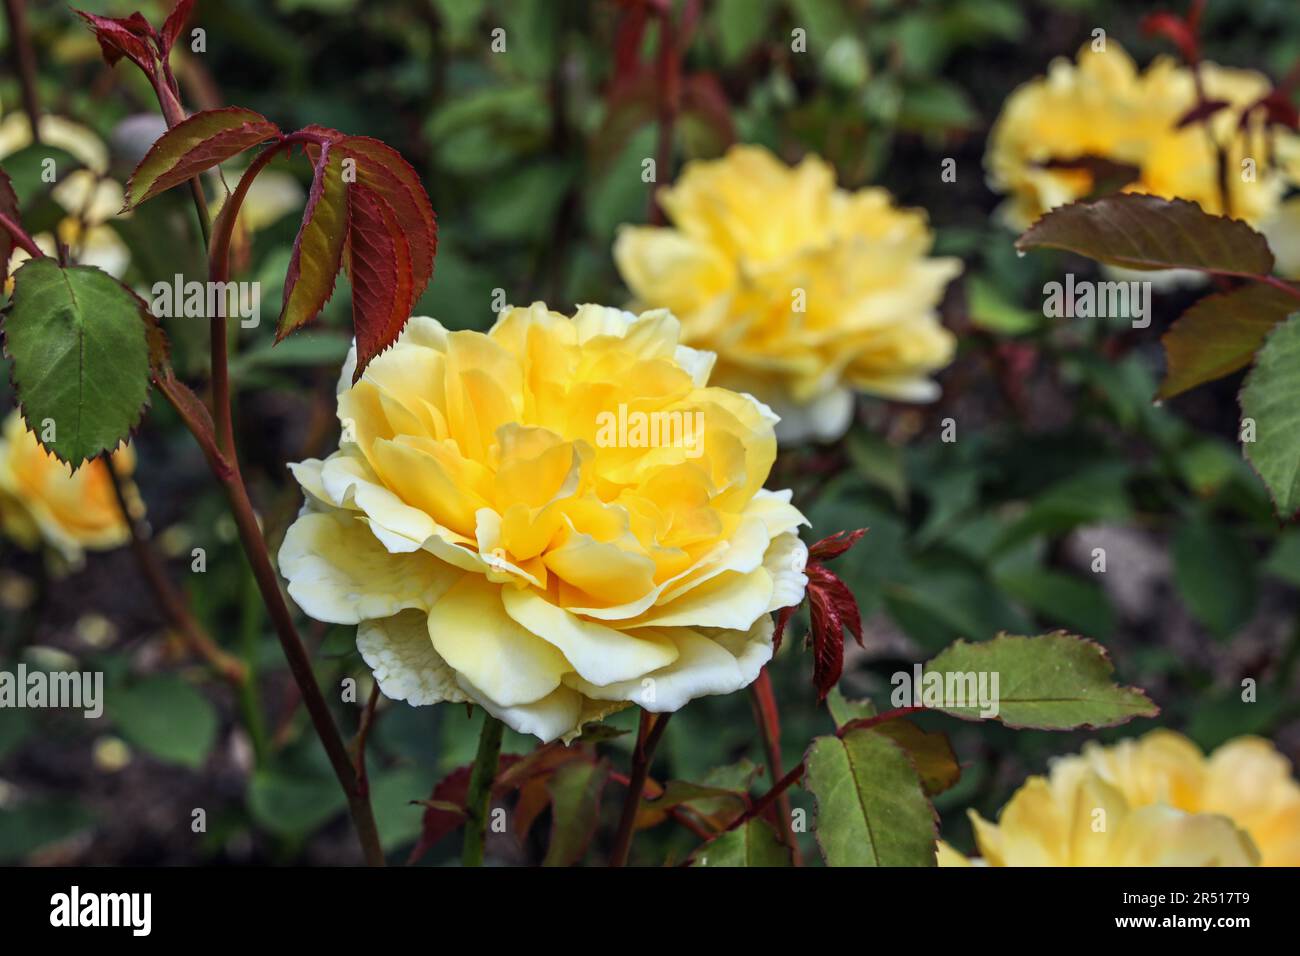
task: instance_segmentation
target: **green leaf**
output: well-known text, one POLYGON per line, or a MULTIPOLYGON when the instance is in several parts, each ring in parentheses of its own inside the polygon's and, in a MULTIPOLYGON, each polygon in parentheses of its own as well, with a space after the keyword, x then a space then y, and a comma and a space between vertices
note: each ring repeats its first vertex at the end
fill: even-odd
POLYGON ((1255 367, 1246 379, 1240 398, 1243 420, 1250 419, 1255 423, 1255 441, 1244 443, 1245 455, 1270 491, 1278 516, 1290 519, 1300 508, 1300 415, 1300 314, 1290 318, 1271 333, 1256 359, 1255 367))
POLYGON ((0 863, 11 863, 48 844, 63 840, 95 824, 95 816, 75 800, 63 797, 56 797, 45 800, 35 800, 6 808, 0 815, 0 863))
POLYGON ((1280 536, 1274 548, 1261 568, 1270 575, 1288 583, 1293 587, 1300 588, 1300 529, 1293 528, 1286 531, 1280 536))
POLYGON ((87 266, 61 268, 53 258, 40 258, 27 261, 15 275, 15 292, 3 324, 5 350, 13 361, 12 376, 28 425, 41 436, 47 422, 54 423, 53 439, 42 444, 58 458, 76 467, 87 459, 117 447, 139 422, 148 396, 150 369, 149 335, 155 326, 144 302, 103 271, 87 266))
POLYGON ((1140 689, 1117 686, 1113 681, 1113 667, 1103 648, 1094 642, 1061 632, 1031 637, 1002 634, 987 642, 969 643, 960 639, 924 666, 921 694, 924 705, 964 719, 980 719, 980 704, 970 702, 972 680, 986 674, 986 689, 991 691, 993 676, 997 675, 997 714, 991 717, 1010 727, 1064 730, 1113 726, 1140 716, 1154 716, 1159 710, 1140 689), (944 676, 945 699, 936 706, 926 701, 924 681, 931 673, 944 676), (959 706, 955 698, 959 678, 965 699, 959 706), (950 673, 954 696, 947 697, 950 673))
POLYGON ((126 208, 131 208, 162 192, 188 180, 251 147, 279 135, 279 128, 257 112, 237 107, 198 112, 168 130, 157 140, 133 172, 126 189, 126 208))
POLYGON ((724 832, 696 852, 691 861, 695 867, 781 867, 791 865, 791 857, 789 849, 783 845, 772 827, 764 820, 756 818, 733 830, 724 832))
POLYGON ((723 63, 731 64, 737 61, 764 37, 773 10, 773 0, 720 0, 715 7, 714 19, 717 29, 723 63))
POLYGON ((607 760, 596 763, 577 761, 565 764, 556 771, 546 785, 551 796, 552 818, 550 839, 543 866, 571 866, 581 860, 594 833, 600 814, 600 800, 611 769, 607 760))
POLYGON ((346 804, 346 798, 336 781, 329 777, 305 777, 299 774, 292 775, 275 771, 259 771, 254 777, 248 793, 249 809, 255 821, 270 832, 288 838, 301 839, 309 835, 341 812, 346 804))
POLYGON ((1140 270, 1183 268, 1233 275, 1268 275, 1273 269, 1273 256, 1264 237, 1242 221, 1206 214, 1197 204, 1183 200, 1166 200, 1150 195, 1131 193, 1104 197, 1092 202, 1077 202, 1049 211, 1016 241, 1017 250, 1053 248, 1074 252, 1105 263, 1140 270))
POLYGON ((146 679, 132 686, 117 690, 109 699, 109 715, 124 737, 138 747, 162 760, 196 769, 202 765, 216 738, 218 722, 214 708, 204 696, 187 683, 175 677, 165 676, 146 679))
POLYGON ((873 703, 868 699, 850 700, 845 697, 839 687, 835 686, 830 691, 825 702, 838 729, 850 721, 870 717, 876 715, 876 709, 873 703))
POLYGON ((1113 631, 1115 623, 1113 611, 1103 589, 1094 582, 1061 572, 1042 568, 1030 568, 998 574, 996 578, 997 584, 1011 596, 1028 606, 1044 621, 1050 624, 1060 625, 1100 638, 1108 638, 1113 631))
POLYGON ((1176 320, 1162 338, 1166 359, 1166 373, 1159 389, 1158 398, 1168 398, 1204 383, 1223 377, 1247 366, 1272 329, 1300 306, 1300 301, 1272 286, 1252 283, 1230 292, 1213 294, 1201 299, 1176 320))
POLYGON ((1251 548, 1229 529, 1206 518, 1197 518, 1180 524, 1173 539, 1172 548, 1175 581, 1182 599, 1193 616, 1219 638, 1227 639, 1252 616, 1257 596, 1256 562, 1251 548))
POLYGON ((1043 325, 1044 318, 1042 314, 1021 307, 1009 301, 993 283, 979 275, 970 275, 966 282, 968 309, 973 324, 987 331, 1004 335, 1020 335, 1031 331, 1043 325))
POLYGON ((825 862, 831 866, 934 866, 936 857, 937 817, 923 789, 922 782, 908 754, 888 737, 867 731, 852 731, 844 737, 816 737, 806 755, 806 783, 816 800, 815 834, 825 862))

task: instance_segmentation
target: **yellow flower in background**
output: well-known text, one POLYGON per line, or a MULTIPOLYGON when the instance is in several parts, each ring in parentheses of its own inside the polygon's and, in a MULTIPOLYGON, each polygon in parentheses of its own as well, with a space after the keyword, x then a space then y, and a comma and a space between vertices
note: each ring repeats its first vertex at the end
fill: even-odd
POLYGON ((395 345, 371 362, 354 386, 355 348, 343 370, 337 398, 343 437, 335 455, 291 466, 308 495, 278 554, 290 593, 306 613, 322 621, 358 625, 357 645, 385 695, 417 705, 466 700, 478 703, 516 730, 546 740, 577 735, 583 724, 633 703, 655 712, 674 711, 695 697, 732 692, 752 682, 772 655, 773 611, 802 600, 806 549, 796 534, 804 518, 790 503, 790 493, 763 489, 776 453, 772 412, 751 397, 707 385, 714 357, 679 344, 680 323, 662 309, 640 315, 583 305, 571 320, 537 304, 504 312, 490 332, 448 331, 432 318, 412 317, 395 345))
MULTIPOLYGON (((1288 761, 1266 740, 1246 736, 1227 742, 1207 758, 1195 744, 1176 732, 1161 729, 1109 747, 1088 743, 1081 754, 1054 760, 1048 777, 1031 777, 1004 807, 996 825, 970 813, 979 850, 984 862, 998 866, 1175 865, 1300 865, 1300 786, 1292 777, 1288 761)), ((939 854, 941 865, 962 865, 970 862, 944 843, 939 854)))
MULTIPOLYGON (((1092 174, 1081 169, 1044 168, 1045 161, 1097 157, 1137 167, 1140 177, 1125 190, 1194 201, 1209 213, 1222 214, 1218 158, 1202 123, 1176 129, 1177 123, 1197 102, 1193 72, 1167 57, 1159 57, 1142 73, 1121 46, 1108 39, 1104 53, 1083 46, 1075 63, 1061 57, 1051 64, 1047 75, 1022 85, 1009 96, 991 132, 985 162, 991 188, 1010 197, 1001 212, 1010 226, 1024 230, 1046 211, 1089 195, 1094 186, 1092 174)), ((1287 186, 1286 177, 1267 162, 1275 145, 1280 163, 1294 163, 1294 138, 1264 131, 1257 117, 1244 132, 1238 130, 1241 111, 1271 89, 1270 81, 1260 73, 1201 63, 1206 98, 1231 104, 1214 115, 1209 125, 1216 142, 1227 146, 1228 183, 1233 216, 1258 224, 1273 215, 1287 186), (1242 161, 1254 161, 1254 181, 1243 178, 1242 161)))
MULTIPOLYGON (((1044 866, 1252 866, 1260 857, 1249 837, 1226 817, 1207 813, 1193 814, 1161 804, 1132 805, 1119 790, 1092 771, 1080 767, 1077 771, 1030 777, 1003 809, 996 824, 986 821, 973 811, 969 811, 982 864, 1009 867, 1044 866)), ((940 844, 939 866, 969 865, 969 861, 946 844, 940 844)))
POLYGON ((760 146, 736 146, 719 160, 689 162, 675 185, 659 193, 672 227, 624 227, 616 240, 613 257, 640 307, 667 308, 681 319, 684 343, 717 353, 716 382, 756 396, 779 413, 778 436, 782 442, 839 437, 851 421, 854 390, 902 400, 925 401, 938 396, 930 374, 952 360, 955 339, 937 320, 936 309, 947 283, 961 271, 958 259, 928 257, 933 240, 923 212, 897 208, 886 190, 874 188, 851 192, 836 188, 833 168, 813 155, 791 168, 760 146))
POLYGON ((1260 853, 1263 866, 1300 866, 1300 786, 1293 777, 1289 762, 1265 739, 1244 736, 1225 743, 1207 758, 1191 740, 1170 730, 1157 730, 1134 740, 1127 740, 1110 747, 1088 744, 1081 755, 1061 760, 1052 771, 1071 772, 1076 765, 1086 767, 1119 790, 1131 805, 1163 804, 1192 813, 1221 814, 1249 833, 1260 853))
MULTIPOLYGON (((76 262, 97 267, 119 278, 124 273, 129 262, 129 250, 108 222, 119 214, 124 200, 123 186, 108 176, 109 156, 107 148, 91 130, 61 117, 45 115, 39 121, 42 144, 65 151, 80 163, 82 168, 70 170, 53 169, 57 180, 52 185, 51 196, 68 215, 57 224, 58 237, 70 250, 76 262)), ((30 121, 24 113, 12 113, 0 121, 0 161, 32 145, 33 141, 30 121)), ((39 233, 32 238, 47 255, 56 255, 57 248, 53 233, 39 233)), ((10 275, 30 256, 18 248, 10 257, 10 275)))
MULTIPOLYGON (((129 540, 129 530, 124 520, 103 460, 97 459, 86 463, 75 471, 41 447, 34 432, 28 430, 19 412, 13 411, 5 421, 0 439, 0 526, 5 534, 26 548, 36 548, 43 540, 73 566, 82 563, 84 551, 115 548, 129 540)), ((134 453, 128 445, 113 453, 112 462, 119 475, 126 477, 134 471, 134 453)), ((128 482, 124 490, 133 509, 140 506, 133 486, 128 482)))

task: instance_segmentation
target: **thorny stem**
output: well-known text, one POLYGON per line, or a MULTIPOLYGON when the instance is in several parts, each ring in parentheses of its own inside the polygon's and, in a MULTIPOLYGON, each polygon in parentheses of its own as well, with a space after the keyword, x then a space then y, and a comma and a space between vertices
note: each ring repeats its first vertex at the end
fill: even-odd
POLYGON ((378 701, 381 693, 378 682, 374 682, 365 709, 362 714, 358 731, 351 748, 355 774, 362 787, 368 790, 368 779, 365 755, 369 734, 374 722, 378 701))
POLYGON ((462 865, 468 867, 482 866, 483 861, 492 786, 496 776, 504 728, 503 723, 485 711, 475 761, 472 767, 467 793, 465 808, 466 815, 464 841, 462 851, 462 865))
POLYGON ((40 126, 40 110, 36 82, 36 65, 29 31, 27 25, 25 0, 4 0, 9 27, 10 45, 16 73, 19 79, 24 109, 29 119, 33 144, 41 143, 40 126))
MULTIPOLYGON (((751 701, 755 718, 763 743, 769 771, 774 782, 783 776, 778 725, 776 721, 776 703, 768 670, 764 668, 750 687, 751 701)), ((791 852, 794 865, 799 866, 802 862, 797 842, 792 829, 792 810, 788 792, 782 792, 778 798, 777 814, 781 838, 791 852)))
POLYGON ((150 543, 147 530, 143 521, 132 514, 121 478, 110 461, 105 459, 103 463, 108 475, 119 507, 130 534, 132 550, 143 575, 165 614, 192 652, 210 664, 221 677, 237 688, 242 686, 247 677, 243 663, 216 645, 191 613, 185 600, 172 584, 150 543))
MULTIPOLYGON (((229 385, 226 321, 221 315, 211 318, 213 424, 203 421, 204 407, 170 375, 154 375, 157 383, 195 436, 213 472, 223 486, 249 563, 302 699, 345 796, 368 865, 383 866, 385 861, 367 789, 358 775, 316 679, 308 653, 287 606, 239 467, 233 433, 229 385)), ((228 280, 230 238, 241 204, 253 179, 279 148, 306 138, 284 137, 263 151, 245 173, 221 214, 209 242, 209 280, 215 282, 228 280)), ((155 84, 165 113, 179 111, 179 102, 164 83, 155 84)), ((195 197, 201 220, 207 216, 200 190, 195 197)))
POLYGON ((619 824, 609 862, 611 867, 621 867, 626 865, 632 841, 636 816, 653 756, 671 715, 667 713, 655 715, 642 709, 637 742, 633 754, 632 766, 619 824))

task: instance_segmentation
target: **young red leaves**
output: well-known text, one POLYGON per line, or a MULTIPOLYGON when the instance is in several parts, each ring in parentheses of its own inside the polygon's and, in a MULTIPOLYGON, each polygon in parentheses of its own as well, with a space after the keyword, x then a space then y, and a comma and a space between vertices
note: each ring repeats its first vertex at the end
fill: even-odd
POLYGON ((165 132, 154 144, 134 171, 127 185, 125 209, 129 209, 227 160, 253 146, 282 135, 276 125, 254 111, 237 107, 231 107, 197 113, 165 132))
MULTIPOLYGON (((345 267, 353 285, 353 316, 358 350, 357 377, 373 357, 393 343, 432 276, 437 237, 435 214, 418 176, 397 151, 376 140, 313 125, 287 136, 266 118, 250 110, 234 107, 198 113, 171 128, 156 142, 127 183, 128 209, 262 142, 271 141, 245 174, 256 176, 275 152, 301 144, 314 165, 313 181, 286 277, 282 311, 277 326, 277 341, 316 318, 331 296, 339 269, 345 267)), ((220 259, 248 184, 242 181, 231 203, 218 218, 214 238, 215 253, 220 259)))
MULTIPOLYGON (((824 699, 841 675, 843 663, 843 631, 847 628, 861 647, 864 642, 860 612, 853 594, 840 578, 824 566, 824 562, 840 556, 850 548, 866 533, 866 529, 859 529, 851 532, 842 531, 821 540, 810 547, 806 572, 808 579, 806 593, 810 614, 811 632, 809 636, 814 652, 814 681, 819 701, 824 699)), ((774 651, 779 648, 786 625, 796 609, 788 606, 779 613, 774 638, 774 651)))
MULTIPOLYGON (((437 230, 434 212, 416 173, 395 149, 369 137, 349 136, 325 127, 311 126, 301 132, 318 139, 305 147, 320 173, 319 157, 327 150, 339 158, 347 185, 348 222, 346 267, 353 286, 353 314, 358 356, 356 375, 358 379, 368 362, 395 340, 431 277, 437 245, 437 230)), ((286 311, 276 333, 281 338, 301 323, 286 311)), ((286 305, 292 286, 286 282, 286 305)))

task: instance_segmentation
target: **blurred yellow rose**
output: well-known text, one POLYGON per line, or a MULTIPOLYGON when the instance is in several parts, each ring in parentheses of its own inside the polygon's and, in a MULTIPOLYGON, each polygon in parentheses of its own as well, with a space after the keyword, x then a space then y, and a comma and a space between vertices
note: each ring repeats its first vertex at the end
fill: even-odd
MULTIPOLYGON (((1108 747, 1089 743, 1081 754, 1054 761, 1048 777, 1031 777, 1003 809, 996 825, 970 813, 978 847, 985 863, 1008 866, 1061 865, 1300 865, 1300 789, 1285 758, 1265 739, 1241 737, 1222 745, 1208 758, 1186 737, 1164 729, 1108 747)), ((966 859, 944 843, 939 856, 941 865, 964 865, 966 859)))
MULTIPOLYGON (((1091 173, 1078 169, 1044 168, 1045 161, 1097 157, 1136 167, 1140 176, 1126 190, 1195 201, 1210 213, 1223 214, 1217 155, 1202 123, 1176 129, 1177 123, 1197 102, 1193 72, 1167 57, 1159 57, 1143 72, 1114 40, 1107 40, 1105 52, 1095 52, 1085 44, 1074 63, 1061 57, 1050 65, 1048 75, 1023 84, 1009 96, 990 134, 985 162, 991 188, 1010 197, 1001 212, 1010 226, 1021 231, 1047 211, 1090 194, 1094 185, 1091 173)), ((1229 193, 1234 216, 1256 224, 1266 220, 1276 209, 1287 186, 1285 177, 1267 162, 1275 145, 1280 163, 1292 162, 1294 138, 1265 132, 1257 115, 1244 132, 1238 129, 1241 111, 1271 89, 1269 79, 1255 71, 1226 68, 1205 61, 1201 68, 1206 98, 1230 103, 1212 117, 1209 126, 1216 142, 1226 146, 1229 193), (1243 160, 1253 159, 1254 179, 1243 176, 1243 160)))
POLYGON ((1063 759, 1052 771, 1071 772, 1076 765, 1087 767, 1119 790, 1133 807, 1161 803, 1191 813, 1212 813, 1227 817, 1251 835, 1265 866, 1300 866, 1300 786, 1292 776, 1290 764, 1266 739, 1242 736, 1222 745, 1207 758, 1195 744, 1182 735, 1168 730, 1155 730, 1138 739, 1123 741, 1112 747, 1089 744, 1080 756, 1063 759))
POLYGON ((961 271, 959 259, 928 257, 933 242, 923 212, 896 208, 886 190, 875 188, 849 192, 836 188, 833 168, 813 155, 790 168, 760 146, 736 146, 720 160, 689 162, 676 185, 658 194, 673 227, 624 227, 616 240, 613 257, 640 307, 666 307, 682 320, 684 342, 716 352, 718 384, 759 397, 782 417, 776 431, 781 442, 839 437, 850 424, 854 389, 912 402, 934 399, 939 389, 927 376, 951 361, 955 339, 937 320, 936 308, 949 281, 961 271))
MULTIPOLYGON (((0 525, 7 535, 24 547, 35 548, 43 541, 56 550, 71 566, 81 564, 85 551, 114 548, 129 540, 129 530, 123 518, 103 460, 89 461, 75 471, 41 447, 34 432, 29 431, 16 410, 7 417, 0 438, 0 525)), ((111 458, 118 475, 127 477, 134 471, 134 454, 129 446, 123 446, 111 458)), ((129 482, 124 490, 134 511, 139 505, 135 489, 129 482)))
POLYGON ((396 344, 373 361, 354 386, 355 349, 341 376, 337 408, 344 432, 336 454, 291 466, 308 495, 278 554, 291 594, 305 612, 320 620, 358 625, 357 645, 385 695, 415 705, 473 700, 516 730, 546 740, 577 735, 582 725, 632 703, 657 712, 674 711, 696 696, 733 692, 753 681, 772 654, 772 611, 802 600, 806 549, 796 535, 804 518, 790 503, 790 493, 763 490, 776 450, 771 411, 750 397, 707 385, 714 357, 679 344, 679 323, 665 310, 634 314, 584 305, 571 320, 537 304, 504 312, 490 333, 449 332, 432 318, 412 317, 396 344))
MULTIPOLYGON (((107 176, 109 163, 108 150, 91 130, 61 117, 45 115, 39 121, 42 143, 65 151, 83 166, 76 170, 55 169, 56 180, 49 194, 68 215, 57 224, 58 237, 69 249, 74 261, 99 268, 120 278, 129 263, 129 251, 114 229, 106 224, 120 213, 124 200, 123 186, 107 176)), ((32 145, 31 123, 24 113, 12 113, 0 121, 0 161, 32 145)), ((32 238, 47 255, 55 255, 57 249, 53 233, 39 233, 32 238)), ((11 255, 10 275, 30 256, 19 248, 11 255)))

